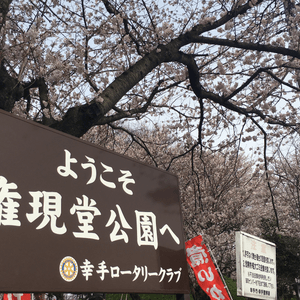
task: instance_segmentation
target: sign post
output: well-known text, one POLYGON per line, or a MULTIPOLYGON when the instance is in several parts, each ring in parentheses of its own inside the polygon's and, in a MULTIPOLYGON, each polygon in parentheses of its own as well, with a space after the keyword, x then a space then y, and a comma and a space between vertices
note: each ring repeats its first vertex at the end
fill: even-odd
POLYGON ((273 243, 243 232, 236 232, 236 259, 237 269, 237 295, 251 298, 272 300, 277 298, 276 271, 276 245, 273 243))
POLYGON ((187 265, 185 258, 184 243, 177 177, 168 173, 54 130, 13 116, 4 112, 0 112, 0 134, 1 142, 0 169, 0 290, 13 293, 24 292, 62 292, 79 293, 83 292, 160 293, 185 294, 189 292, 187 265))

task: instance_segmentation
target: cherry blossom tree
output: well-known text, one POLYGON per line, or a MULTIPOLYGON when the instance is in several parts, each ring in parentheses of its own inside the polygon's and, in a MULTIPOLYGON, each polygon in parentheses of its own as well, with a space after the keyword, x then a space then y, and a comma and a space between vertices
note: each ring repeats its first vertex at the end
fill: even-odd
MULTIPOLYGON (((222 152, 203 151, 202 153, 195 152, 180 156, 179 150, 186 146, 180 146, 176 138, 168 134, 164 128, 157 128, 153 130, 139 130, 140 140, 135 136, 128 138, 127 132, 116 132, 108 127, 106 131, 95 128, 86 135, 85 139, 131 157, 134 157, 160 168, 165 169, 169 168, 172 172, 178 175, 179 181, 186 239, 192 238, 199 234, 203 235, 205 242, 210 248, 223 275, 235 278, 235 231, 242 230, 273 242, 277 244, 278 284, 278 297, 289 297, 293 291, 298 272, 297 262, 299 250, 299 234, 300 230, 299 213, 299 180, 298 176, 299 156, 297 148, 294 153, 287 152, 285 157, 281 152, 277 158, 270 161, 269 180, 276 203, 276 207, 280 224, 280 232, 277 226, 270 197, 269 189, 264 172, 244 155, 239 155, 236 146, 231 148, 224 148, 222 152), (175 156, 177 159, 169 166, 175 156)), ((203 299, 203 295, 200 290, 193 274, 191 272, 192 291, 194 299, 203 299)), ((297 146, 297 141, 292 142, 297 146)))
POLYGON ((275 1, 189 1, 158 1, 132 0, 126 3, 115 1, 26 0, 22 1, 4 0, 0 5, 1 15, 1 109, 14 112, 75 136, 80 137, 95 125, 112 124, 117 121, 139 123, 148 119, 154 122, 158 116, 167 116, 167 123, 176 130, 193 133, 192 145, 210 146, 212 136, 222 137, 222 142, 229 142, 237 139, 244 128, 249 134, 242 135, 245 140, 281 136, 280 129, 292 134, 297 131, 299 54, 298 43, 299 6, 293 0, 275 1))
POLYGON ((233 143, 250 141, 264 147, 260 154, 265 162, 262 166, 267 169, 268 149, 281 146, 284 138, 298 133, 299 87, 299 5, 293 0, 268 1, 264 0, 216 1, 171 1, 132 0, 125 3, 114 0, 73 1, 67 0, 3 0, 0 5, 1 20, 0 61, 0 108, 17 114, 78 137, 82 136, 96 125, 130 129, 152 124, 162 124, 187 145, 185 153, 192 152, 197 146, 203 149, 224 147, 233 143))
POLYGON ((279 205, 279 202, 288 204, 284 210, 279 211, 280 219, 285 221, 281 223, 281 231, 291 236, 299 238, 300 212, 300 193, 299 170, 299 140, 293 141, 294 146, 290 148, 284 153, 280 152, 276 158, 270 162, 270 173, 272 177, 272 189, 276 197, 277 201, 276 205, 279 205))
POLYGON ((286 218, 281 219, 285 204, 281 203, 270 170, 270 159, 285 149, 293 137, 298 135, 299 125, 300 58, 299 41, 300 6, 296 0, 232 0, 228 1, 190 0, 131 0, 126 2, 113 0, 3 0, 0 3, 0 109, 7 111, 75 136, 90 139, 97 131, 97 141, 127 155, 134 149, 134 155, 158 167, 175 172, 181 168, 187 171, 180 178, 183 194, 183 209, 188 221, 188 215, 198 221, 186 225, 196 231, 200 229, 210 235, 219 231, 220 242, 250 220, 254 209, 260 207, 265 214, 273 211, 278 229, 284 227, 286 218), (246 147, 258 158, 257 166, 249 166, 236 156, 246 147), (198 215, 205 210, 209 212, 209 217, 199 220, 198 215), (231 208, 224 217, 219 209, 223 207, 231 208), (225 217, 230 218, 231 223, 225 224, 220 221, 225 217), (145 135, 145 128, 153 129, 150 136, 145 135), (119 138, 127 143, 127 148, 118 143, 119 138), (236 218, 232 218, 234 209, 236 218))
MULTIPOLYGON (((225 148, 220 152, 204 151, 200 153, 196 151, 185 155, 180 155, 180 150, 186 146, 179 144, 176 138, 168 134, 166 128, 157 128, 153 130, 139 130, 139 140, 135 137, 128 138, 127 132, 116 132, 112 130, 100 130, 96 128, 83 137, 89 141, 126 155, 133 157, 163 169, 168 169, 178 176, 180 189, 184 228, 186 240, 201 234, 204 238, 205 242, 211 249, 221 271, 225 275, 235 277, 235 231, 241 230, 261 236, 261 225, 262 219, 273 218, 272 206, 268 200, 269 196, 264 174, 259 168, 255 168, 255 164, 242 155, 238 155, 237 147, 225 148), (174 157, 178 158, 173 162, 174 157)), ((192 291, 194 299, 203 299, 204 295, 199 288, 193 273, 190 274, 192 291)))

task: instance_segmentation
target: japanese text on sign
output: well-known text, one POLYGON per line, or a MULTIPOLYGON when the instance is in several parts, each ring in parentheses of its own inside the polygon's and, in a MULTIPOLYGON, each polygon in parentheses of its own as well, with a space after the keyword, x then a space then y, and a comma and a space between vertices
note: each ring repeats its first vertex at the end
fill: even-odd
POLYGON ((141 293, 186 293, 189 287, 183 239, 183 232, 178 183, 178 178, 172 174, 158 169, 133 159, 55 130, 0 111, 0 136, 2 141, 0 163, 0 239, 7 241, 1 248, 1 276, 0 289, 15 292, 29 290, 33 292, 62 292, 75 293, 90 290, 97 292, 126 292, 135 291, 141 293), (71 284, 67 283, 76 277, 76 281, 71 284))
POLYGON ((237 253, 237 273, 238 295, 256 298, 275 299, 276 297, 276 266, 275 245, 271 243, 245 233, 239 232, 236 233, 237 253))
MULTIPOLYGON (((36 229, 42 229, 50 223, 51 230, 54 234, 61 235, 67 233, 67 227, 65 223, 59 220, 61 213, 62 197, 58 192, 36 191, 28 191, 33 201, 29 203, 32 208, 31 212, 26 213, 26 218, 31 223, 41 217, 43 219, 36 229)), ((84 194, 80 197, 76 197, 76 201, 68 212, 72 215, 77 215, 78 221, 78 231, 73 232, 74 238, 80 238, 98 240, 100 239, 99 235, 94 231, 93 223, 94 217, 101 217, 101 212, 97 206, 97 202, 84 194)), ((158 246, 158 234, 164 235, 167 231, 173 239, 175 243, 179 244, 180 240, 167 223, 158 230, 156 222, 156 215, 152 212, 142 212, 135 209, 137 234, 137 244, 140 246, 153 246, 156 250, 158 246)), ((0 176, 0 225, 11 226, 21 226, 21 222, 18 219, 18 208, 20 205, 18 201, 23 198, 17 191, 18 187, 16 183, 9 183, 5 177, 0 176)), ((116 204, 115 208, 110 210, 110 216, 105 226, 113 228, 110 234, 110 242, 121 240, 128 244, 129 240, 126 230, 132 230, 132 226, 128 223, 120 205, 116 204)), ((71 163, 77 163, 76 159, 71 157, 71 153, 65 149, 65 165, 57 168, 59 175, 64 176, 71 176, 76 179, 77 175, 71 168, 71 163)), ((132 176, 130 171, 124 171, 120 170, 123 175, 117 180, 122 183, 123 189, 125 193, 132 195, 134 193, 126 187, 129 183, 134 184, 136 181, 128 176, 132 176)), ((91 168, 91 178, 87 183, 88 184, 95 181, 96 175, 96 170, 93 159, 89 158, 89 164, 82 164, 84 169, 91 168)), ((110 188, 115 188, 114 184, 103 179, 101 173, 100 182, 110 188)), ((100 163, 106 167, 104 173, 108 171, 112 173, 112 168, 100 163)))
POLYGON ((68 256, 63 259, 60 264, 60 272, 63 279, 67 281, 71 281, 75 280, 79 271, 87 282, 92 276, 97 276, 103 282, 108 275, 111 279, 115 278, 119 278, 122 276, 131 276, 133 281, 140 279, 145 283, 149 277, 157 277, 159 282, 165 280, 170 283, 173 279, 176 283, 180 280, 182 268, 175 270, 171 268, 163 269, 165 268, 160 267, 159 271, 150 270, 150 267, 146 266, 139 266, 135 265, 130 269, 124 270, 117 266, 107 266, 106 262, 103 260, 97 264, 97 268, 87 259, 78 267, 77 261, 72 257, 68 256))
POLYGON ((187 260, 190 265, 193 269, 198 282, 200 286, 207 294, 211 300, 230 300, 229 296, 215 267, 212 261, 209 253, 207 248, 203 243, 202 237, 200 235, 186 242, 186 252, 187 260))

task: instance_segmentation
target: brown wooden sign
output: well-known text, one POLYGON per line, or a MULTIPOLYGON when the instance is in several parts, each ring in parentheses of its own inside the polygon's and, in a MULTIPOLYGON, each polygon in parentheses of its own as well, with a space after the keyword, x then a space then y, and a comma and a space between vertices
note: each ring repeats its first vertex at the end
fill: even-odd
POLYGON ((0 292, 75 292, 170 293, 189 293, 178 185, 176 176, 67 135, 16 117, 4 112, 0 112, 0 136, 1 140, 0 173, 0 292))

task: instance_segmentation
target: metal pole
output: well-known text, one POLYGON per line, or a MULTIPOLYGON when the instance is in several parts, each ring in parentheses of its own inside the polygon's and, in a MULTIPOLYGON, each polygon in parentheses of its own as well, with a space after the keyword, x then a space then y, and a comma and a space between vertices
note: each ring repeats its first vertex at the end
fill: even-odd
MULTIPOLYGON (((220 276, 226 289, 231 300, 233 300, 233 299, 229 290, 222 274, 220 270, 216 260, 210 247, 208 243, 207 245, 205 242, 205 244, 207 247, 209 251, 211 256, 213 259, 213 261, 220 276)), ((204 236, 201 233, 202 237, 204 236)))

